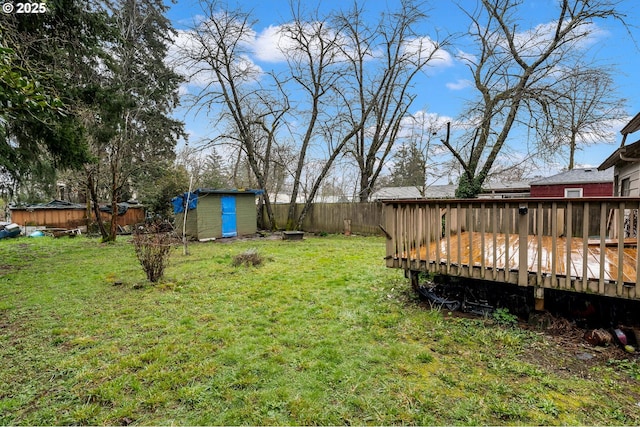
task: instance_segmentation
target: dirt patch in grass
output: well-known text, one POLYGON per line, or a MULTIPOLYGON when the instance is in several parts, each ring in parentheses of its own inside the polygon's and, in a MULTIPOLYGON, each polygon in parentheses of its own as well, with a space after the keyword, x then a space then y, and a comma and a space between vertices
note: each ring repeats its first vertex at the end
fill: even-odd
POLYGON ((18 266, 14 266, 5 264, 0 264, 0 276, 2 276, 10 273, 10 272, 18 270, 19 268, 18 266))
MULTIPOLYGON (((639 356, 637 351, 631 354, 625 351, 622 347, 615 343, 604 346, 594 346, 585 341, 585 334, 588 330, 577 326, 573 323, 566 319, 545 314, 546 317, 552 320, 548 327, 542 330, 523 324, 521 327, 539 332, 545 336, 546 341, 554 344, 552 349, 547 345, 533 345, 528 354, 531 361, 560 376, 576 376, 581 378, 590 379, 594 376, 594 367, 606 368, 618 361, 638 360, 639 356)), ((629 382, 633 381, 632 377, 620 378, 629 382)))
MULTIPOLYGON (((585 341, 585 333, 589 330, 578 326, 569 319, 546 312, 537 315, 528 322, 520 320, 515 327, 538 334, 545 339, 532 343, 524 352, 524 360, 542 368, 546 371, 565 378, 576 377, 587 379, 594 379, 594 368, 607 369, 614 365, 621 365, 628 361, 640 361, 640 353, 637 348, 634 353, 627 353, 622 346, 615 342, 605 346, 594 346, 585 341)), ((448 317, 475 319, 482 319, 480 315, 456 311, 447 313, 448 317)), ((635 382, 633 375, 623 376, 620 380, 631 385, 635 382)), ((485 322, 497 328, 504 327, 489 318, 485 322)), ((428 302, 420 301, 419 304, 426 310, 432 309, 428 302)))

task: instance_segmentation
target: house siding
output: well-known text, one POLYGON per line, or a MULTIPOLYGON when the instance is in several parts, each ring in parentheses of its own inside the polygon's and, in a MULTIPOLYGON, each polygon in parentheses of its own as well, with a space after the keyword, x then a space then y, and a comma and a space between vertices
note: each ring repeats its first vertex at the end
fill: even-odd
MULTIPOLYGON (((629 196, 634 197, 640 196, 640 164, 630 164, 623 167, 618 168, 616 171, 617 180, 616 181, 619 188, 623 179, 629 178, 630 182, 630 192, 629 196)), ((620 188, 615 189, 617 195, 621 194, 620 193, 620 188)))
POLYGON ((604 197, 613 195, 613 183, 588 183, 586 184, 567 184, 545 185, 531 185, 531 197, 560 197, 564 198, 565 189, 583 188, 583 197, 604 197))

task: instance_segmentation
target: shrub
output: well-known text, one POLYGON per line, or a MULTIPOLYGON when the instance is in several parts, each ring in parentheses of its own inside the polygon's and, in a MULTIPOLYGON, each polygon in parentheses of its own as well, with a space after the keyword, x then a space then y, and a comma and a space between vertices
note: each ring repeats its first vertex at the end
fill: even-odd
POLYGON ((497 308, 493 313, 493 317, 496 322, 504 326, 514 326, 517 324, 518 318, 516 315, 510 313, 507 308, 497 308))
POLYGON ((164 231, 161 223, 152 223, 137 227, 133 235, 133 241, 137 257, 145 272, 148 280, 153 283, 158 282, 163 276, 165 268, 168 264, 171 248, 177 241, 173 232, 164 231))

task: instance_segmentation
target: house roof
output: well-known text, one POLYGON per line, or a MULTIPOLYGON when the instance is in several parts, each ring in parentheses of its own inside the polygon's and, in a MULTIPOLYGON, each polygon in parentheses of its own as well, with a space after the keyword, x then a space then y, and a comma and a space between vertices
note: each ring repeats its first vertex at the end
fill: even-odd
POLYGON ((580 168, 567 171, 531 182, 532 186, 550 185, 571 184, 607 183, 613 182, 613 170, 609 169, 605 170, 599 170, 595 168, 580 168))
POLYGON ((622 135, 626 135, 632 133, 633 133, 640 129, 640 113, 639 113, 634 117, 632 118, 628 124, 624 126, 620 132, 622 135))
POLYGON ((483 186, 483 192, 485 193, 517 191, 529 191, 530 187, 530 181, 506 181, 500 182, 488 183, 483 186))
MULTIPOLYGON (((457 185, 451 184, 446 185, 431 185, 426 188, 424 196, 420 193, 420 189, 414 186, 404 187, 383 187, 372 194, 371 200, 400 199, 421 199, 423 198, 434 199, 455 198, 455 193, 457 185)), ((510 181, 504 182, 489 183, 484 186, 482 194, 524 192, 528 192, 530 188, 529 181, 510 181)))
POLYGON ((640 162, 640 140, 630 144, 619 148, 606 159, 598 168, 600 170, 608 169, 614 166, 623 166, 628 164, 640 162))
POLYGON ((371 196, 371 200, 398 199, 411 199, 434 198, 453 198, 455 194, 456 185, 431 185, 426 188, 424 196, 420 193, 420 189, 414 186, 398 187, 384 187, 374 192, 371 196))

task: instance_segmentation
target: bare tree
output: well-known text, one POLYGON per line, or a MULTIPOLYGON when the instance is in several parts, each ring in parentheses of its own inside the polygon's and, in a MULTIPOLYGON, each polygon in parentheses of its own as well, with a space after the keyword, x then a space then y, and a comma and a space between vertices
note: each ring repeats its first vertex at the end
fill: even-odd
POLYGON ((611 123, 627 115, 624 110, 625 99, 617 97, 610 69, 603 67, 595 68, 591 66, 577 65, 563 72, 559 84, 557 100, 553 105, 555 121, 552 125, 552 131, 547 145, 558 148, 562 151, 568 150, 568 169, 573 170, 575 163, 575 155, 577 150, 595 143, 607 141, 615 142, 615 134, 612 130, 611 123))
MULTIPOLYGON (((254 175, 260 188, 268 192, 268 182, 270 162, 270 152, 276 132, 284 113, 289 108, 286 102, 273 103, 265 98, 265 93, 256 82, 264 75, 249 60, 248 42, 253 32, 252 26, 254 22, 250 14, 243 11, 220 8, 220 4, 216 1, 203 0, 200 4, 205 17, 190 30, 188 40, 182 44, 180 58, 188 72, 188 77, 191 82, 203 82, 200 90, 192 99, 193 106, 211 111, 222 105, 222 107, 214 123, 230 123, 230 131, 217 136, 212 143, 235 141, 245 157, 251 171, 254 175)), ((262 225, 268 228, 276 227, 268 193, 260 199, 267 213, 267 221, 262 225)))
POLYGON ((364 11, 356 2, 349 12, 339 14, 337 20, 343 25, 346 43, 342 47, 343 54, 347 60, 352 78, 353 92, 358 97, 347 102, 351 119, 354 125, 363 120, 367 123, 355 135, 347 150, 357 163, 360 172, 359 181, 359 201, 367 201, 401 131, 403 120, 416 95, 410 91, 416 76, 432 62, 447 54, 441 49, 443 45, 417 33, 415 27, 426 18, 424 2, 409 0, 402 2, 399 10, 384 14, 374 28, 365 22, 364 11))
POLYGON ((351 120, 347 113, 351 99, 347 96, 349 71, 343 51, 345 23, 334 19, 331 14, 322 16, 317 10, 306 11, 302 1, 293 0, 291 4, 292 21, 283 26, 283 35, 287 41, 282 50, 288 62, 290 89, 296 93, 300 100, 296 106, 296 115, 299 122, 304 123, 298 130, 294 129, 294 138, 299 141, 297 162, 292 172, 293 182, 287 222, 287 229, 299 229, 324 180, 331 170, 337 158, 344 154, 345 147, 363 127, 373 105, 366 105, 367 109, 358 120, 351 120), (306 165, 312 162, 317 173, 305 176, 305 203, 299 213, 297 209, 296 202, 303 185, 302 180, 306 165))
POLYGON ((341 32, 331 26, 325 17, 319 15, 317 10, 309 12, 305 11, 303 6, 305 2, 293 0, 291 4, 292 22, 283 26, 283 33, 289 42, 287 46, 283 46, 283 52, 287 59, 293 89, 302 97, 297 107, 298 115, 304 117, 303 124, 299 133, 300 144, 297 151, 298 157, 295 167, 292 171, 293 183, 287 218, 287 229, 299 229, 311 203, 324 177, 328 172, 333 162, 347 141, 343 139, 334 144, 334 136, 342 127, 338 120, 343 115, 335 113, 343 103, 336 102, 336 95, 346 71, 340 55, 341 32), (304 190, 305 205, 299 214, 296 204, 299 193, 304 190), (310 159, 312 150, 323 151, 328 157, 321 159, 310 159), (305 170, 311 162, 314 166, 313 170, 318 170, 313 180, 305 170), (336 128, 329 124, 335 122, 336 128), (304 174, 305 180, 301 182, 304 174))
POLYGON ((557 73, 561 67, 570 67, 577 62, 581 49, 580 43, 585 42, 595 29, 594 21, 598 19, 622 19, 623 15, 616 10, 620 0, 560 0, 555 20, 547 25, 542 25, 527 31, 520 31, 518 25, 518 11, 523 2, 516 0, 481 0, 479 9, 467 13, 472 23, 470 32, 477 46, 477 51, 464 56, 480 98, 466 113, 467 121, 473 124, 474 130, 456 144, 451 143, 449 136, 442 141, 463 168, 457 191, 457 197, 475 197, 481 190, 482 185, 507 141, 513 128, 519 124, 531 124, 532 117, 540 118, 536 125, 549 126, 557 85, 557 73))

